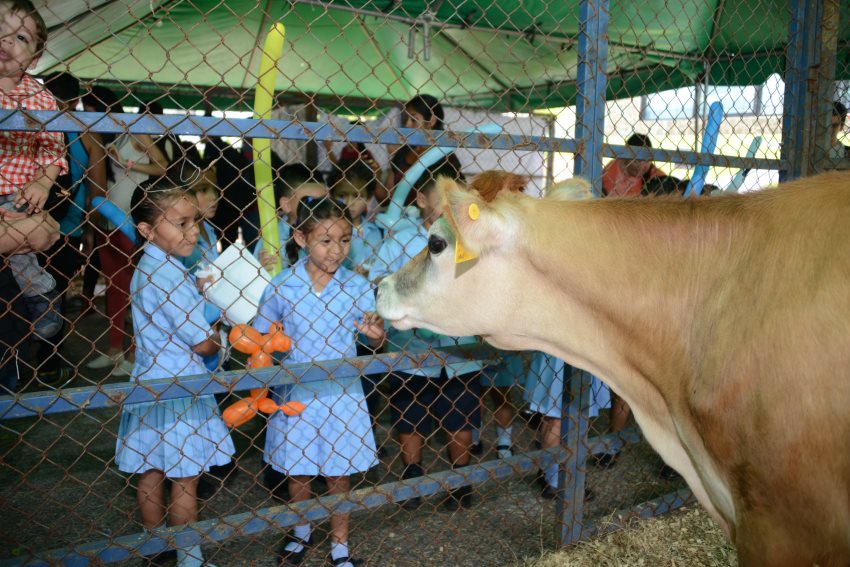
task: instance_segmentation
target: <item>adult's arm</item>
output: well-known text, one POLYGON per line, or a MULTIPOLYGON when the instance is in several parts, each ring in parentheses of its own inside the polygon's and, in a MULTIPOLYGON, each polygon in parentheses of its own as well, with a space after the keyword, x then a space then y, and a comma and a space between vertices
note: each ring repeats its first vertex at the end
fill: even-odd
POLYGON ((87 198, 89 202, 92 197, 100 196, 105 197, 107 186, 107 157, 101 135, 94 132, 87 132, 80 136, 81 140, 89 158, 89 164, 86 173, 88 193, 87 198))
POLYGON ((54 244, 60 236, 58 222, 45 213, 28 216, 16 216, 21 213, 5 212, 0 221, 0 254, 18 254, 45 250, 54 244))

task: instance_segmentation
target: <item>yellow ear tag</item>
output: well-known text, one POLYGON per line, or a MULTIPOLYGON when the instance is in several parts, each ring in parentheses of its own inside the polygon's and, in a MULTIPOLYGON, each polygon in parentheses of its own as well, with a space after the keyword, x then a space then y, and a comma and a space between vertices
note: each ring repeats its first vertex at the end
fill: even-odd
POLYGON ((475 203, 471 203, 468 209, 468 214, 471 220, 477 220, 479 217, 480 212, 478 207, 475 203))
POLYGON ((455 263, 457 264, 466 262, 472 260, 476 259, 478 256, 466 249, 460 241, 460 239, 457 239, 455 249, 455 263))

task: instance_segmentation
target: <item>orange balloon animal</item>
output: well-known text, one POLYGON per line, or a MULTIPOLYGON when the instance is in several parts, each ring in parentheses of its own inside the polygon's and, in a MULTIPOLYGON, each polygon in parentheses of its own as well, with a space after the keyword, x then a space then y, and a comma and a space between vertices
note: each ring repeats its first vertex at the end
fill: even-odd
MULTIPOLYGON (((273 324, 268 333, 264 335, 249 325, 242 324, 234 327, 230 332, 229 339, 231 344, 236 350, 249 355, 247 368, 259 368, 268 367, 273 364, 272 353, 277 352, 287 352, 291 347, 291 339, 283 333, 282 327, 278 324, 273 324)), ((268 389, 264 388, 252 389, 249 396, 232 404, 222 412, 222 418, 229 427, 239 427, 255 416, 258 411, 267 414, 280 411, 289 416, 299 415, 306 407, 302 402, 294 401, 278 404, 268 397, 268 389)))

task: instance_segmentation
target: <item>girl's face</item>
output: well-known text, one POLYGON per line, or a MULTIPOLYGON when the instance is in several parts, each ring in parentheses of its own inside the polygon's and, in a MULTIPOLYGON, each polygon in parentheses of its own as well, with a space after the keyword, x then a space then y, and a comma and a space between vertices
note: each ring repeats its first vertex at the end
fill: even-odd
POLYGON ((317 221, 308 232, 297 231, 293 234, 297 244, 306 250, 308 257, 308 263, 313 269, 328 275, 333 275, 349 254, 352 235, 352 224, 345 218, 330 218, 317 221))
POLYGON ((420 208, 423 225, 427 228, 443 214, 443 204, 442 195, 435 187, 431 186, 427 192, 418 192, 416 198, 416 205, 420 208))
POLYGON ((219 197, 218 192, 213 189, 206 189, 208 190, 196 192, 196 196, 200 213, 203 218, 209 220, 213 218, 216 214, 219 197))
POLYGON ((423 114, 412 107, 404 107, 402 123, 403 123, 403 127, 409 128, 426 129, 433 129, 436 121, 434 116, 427 120, 423 114))
POLYGON ((144 222, 139 223, 138 230, 145 238, 156 245, 169 255, 181 257, 186 257, 192 254, 197 244, 199 233, 197 202, 186 197, 180 197, 170 205, 166 207, 163 213, 151 224, 144 222))

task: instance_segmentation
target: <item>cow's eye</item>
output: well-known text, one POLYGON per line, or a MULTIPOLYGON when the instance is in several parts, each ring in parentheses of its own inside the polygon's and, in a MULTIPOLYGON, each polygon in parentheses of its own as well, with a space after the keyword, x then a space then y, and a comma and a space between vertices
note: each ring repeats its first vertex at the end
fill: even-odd
POLYGON ((436 235, 430 235, 428 242, 428 248, 430 253, 436 255, 440 254, 447 246, 446 240, 436 235))

